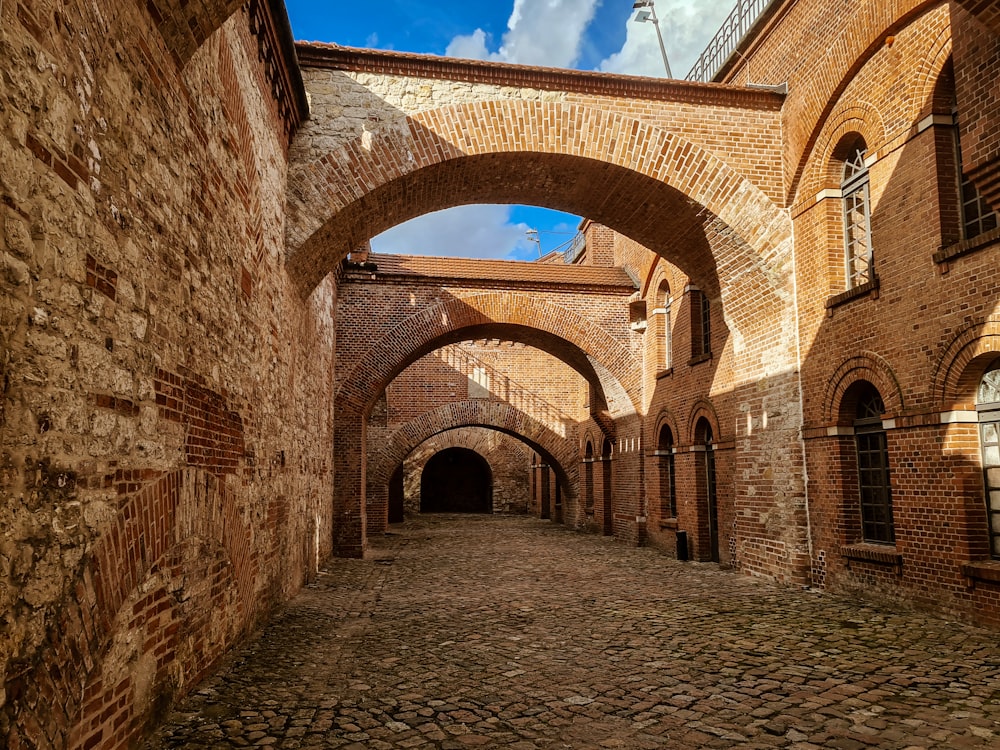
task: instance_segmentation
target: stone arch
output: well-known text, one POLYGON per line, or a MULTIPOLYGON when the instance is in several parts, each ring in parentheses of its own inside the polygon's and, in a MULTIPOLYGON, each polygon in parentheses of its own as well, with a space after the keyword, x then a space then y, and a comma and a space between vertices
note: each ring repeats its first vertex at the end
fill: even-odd
POLYGON ((439 450, 425 463, 420 472, 420 513, 456 512, 493 513, 493 497, 494 475, 493 468, 486 456, 472 448, 464 447, 450 447, 439 450))
POLYGON ((942 410, 975 408, 975 390, 986 366, 995 356, 1000 356, 1000 317, 992 317, 969 324, 955 335, 938 362, 932 386, 932 395, 934 406, 942 410))
POLYGON ((636 412, 635 400, 640 388, 639 375, 632 366, 632 353, 595 322, 541 297, 510 292, 487 292, 466 297, 454 297, 419 312, 402 322, 369 349, 342 380, 336 395, 337 409, 367 414, 375 400, 393 378, 419 357, 449 343, 498 333, 503 337, 514 336, 555 356, 578 370, 601 395, 601 405, 615 415, 636 412))
POLYGON ((904 398, 898 379, 887 361, 878 354, 871 352, 863 352, 846 360, 836 369, 827 382, 823 402, 823 414, 824 422, 829 425, 838 424, 841 417, 841 405, 845 393, 851 385, 859 381, 868 381, 877 389, 885 404, 886 412, 890 416, 900 414, 904 408, 904 398))
POLYGON ((403 126, 392 122, 347 144, 291 168, 288 213, 288 272, 305 295, 347 254, 383 230, 419 214, 465 203, 517 201, 573 211, 620 231, 658 252, 676 251, 678 265, 708 289, 715 285, 708 279, 719 267, 734 275, 770 267, 777 249, 789 247, 790 220, 760 189, 710 151, 677 134, 610 110, 575 103, 492 100, 449 106, 412 115, 403 126), (652 206, 676 205, 673 217, 648 208, 652 206), (608 191, 593 191, 594 180, 610 187, 608 191), (697 227, 704 241, 692 241, 697 227), (679 236, 690 241, 674 244, 679 236))
POLYGON ((419 445, 437 434, 461 427, 475 426, 491 428, 521 440, 552 466, 569 497, 576 497, 577 463, 574 446, 548 426, 526 413, 507 403, 480 399, 471 399, 446 405, 428 412, 398 428, 379 448, 369 469, 367 480, 370 486, 387 483, 394 469, 419 445))

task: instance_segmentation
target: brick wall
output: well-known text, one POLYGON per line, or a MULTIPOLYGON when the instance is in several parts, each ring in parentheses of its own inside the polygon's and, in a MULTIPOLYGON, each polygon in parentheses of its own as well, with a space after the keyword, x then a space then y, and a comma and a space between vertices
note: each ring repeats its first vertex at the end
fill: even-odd
POLYGON ((887 2, 858 3, 848 13, 827 3, 797 2, 748 50, 748 67, 738 66, 729 80, 742 80, 750 69, 763 82, 788 81, 785 158, 793 204, 802 386, 814 584, 890 599, 897 603, 918 603, 986 621, 1000 621, 988 558, 985 509, 974 402, 976 380, 998 351, 994 332, 998 307, 998 245, 994 234, 962 242, 956 207, 957 177, 950 121, 952 102, 957 102, 964 160, 979 177, 999 144, 988 123, 994 122, 997 37, 959 8, 950 4, 887 2), (884 400, 895 536, 894 545, 863 545, 850 387, 859 380, 873 384, 884 400), (837 147, 851 132, 864 136, 867 145, 871 196, 871 234, 877 284, 852 295, 847 289, 837 147), (833 50, 808 43, 820 29, 833 50), (804 52, 792 58, 782 52, 791 46, 804 52), (823 65, 809 56, 823 54, 823 65))

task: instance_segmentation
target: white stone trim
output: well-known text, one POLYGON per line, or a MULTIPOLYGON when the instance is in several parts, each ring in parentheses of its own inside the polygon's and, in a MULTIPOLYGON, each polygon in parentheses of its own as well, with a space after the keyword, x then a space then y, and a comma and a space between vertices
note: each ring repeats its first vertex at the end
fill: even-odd
POLYGON ((939 418, 941 424, 963 424, 978 423, 978 412, 973 410, 955 410, 955 411, 940 412, 939 418))

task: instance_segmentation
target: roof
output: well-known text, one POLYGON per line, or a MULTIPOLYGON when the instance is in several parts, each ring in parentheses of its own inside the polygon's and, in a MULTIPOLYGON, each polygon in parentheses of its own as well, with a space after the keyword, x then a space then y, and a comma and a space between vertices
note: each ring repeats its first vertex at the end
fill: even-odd
POLYGON ((514 261, 371 253, 364 264, 347 266, 347 281, 353 271, 384 277, 392 276, 448 279, 521 285, 562 285, 613 288, 629 294, 635 291, 635 284, 623 268, 514 261))

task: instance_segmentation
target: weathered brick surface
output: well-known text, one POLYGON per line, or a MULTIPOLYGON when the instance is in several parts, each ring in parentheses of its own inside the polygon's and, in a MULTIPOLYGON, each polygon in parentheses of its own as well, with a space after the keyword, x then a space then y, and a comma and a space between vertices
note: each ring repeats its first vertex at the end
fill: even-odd
POLYGON ((0 2, 0 57, 5 60, 0 137, 0 529, 0 726, 9 747, 124 747, 309 575, 328 553, 359 554, 384 524, 385 480, 415 448, 517 438, 535 453, 524 462, 533 513, 576 527, 674 551, 677 531, 686 531, 692 556, 709 559, 714 520, 720 563, 781 580, 931 605, 960 617, 1000 623, 1000 574, 989 556, 974 394, 980 376, 1000 355, 998 233, 962 239, 950 118, 957 107, 964 168, 989 199, 998 200, 1000 40, 994 3, 785 0, 740 52, 723 85, 672 83, 300 45, 314 111, 296 135, 305 102, 269 2, 65 4, 0 2), (535 203, 585 214, 590 245, 581 267, 380 258, 341 264, 379 231, 420 213, 474 201, 535 203), (896 533, 894 545, 861 545, 852 394, 863 380, 883 397, 896 533), (838 153, 855 133, 867 141, 876 282, 857 294, 846 289, 838 153), (518 386, 485 395, 470 386, 469 342, 476 342, 488 371, 518 386), (677 514, 664 503, 663 427, 671 433, 677 514), (708 465, 715 463, 717 515, 708 514, 708 465), (786 83, 787 97, 741 85, 786 83), (709 346, 698 298, 708 299, 709 346))
POLYGON ((100 4, 0 3, 0 58, 4 59, 0 136, 0 343, 3 377, 0 425, 0 744, 11 748, 131 747, 151 718, 199 680, 226 649, 296 590, 330 548, 331 441, 329 414, 312 407, 332 395, 334 286, 326 282, 304 301, 283 272, 283 215, 288 125, 274 99, 266 57, 275 51, 252 34, 253 16, 242 10, 212 35, 237 4, 173 6, 122 3, 100 4), (192 45, 175 44, 164 23, 191 33, 192 45))

